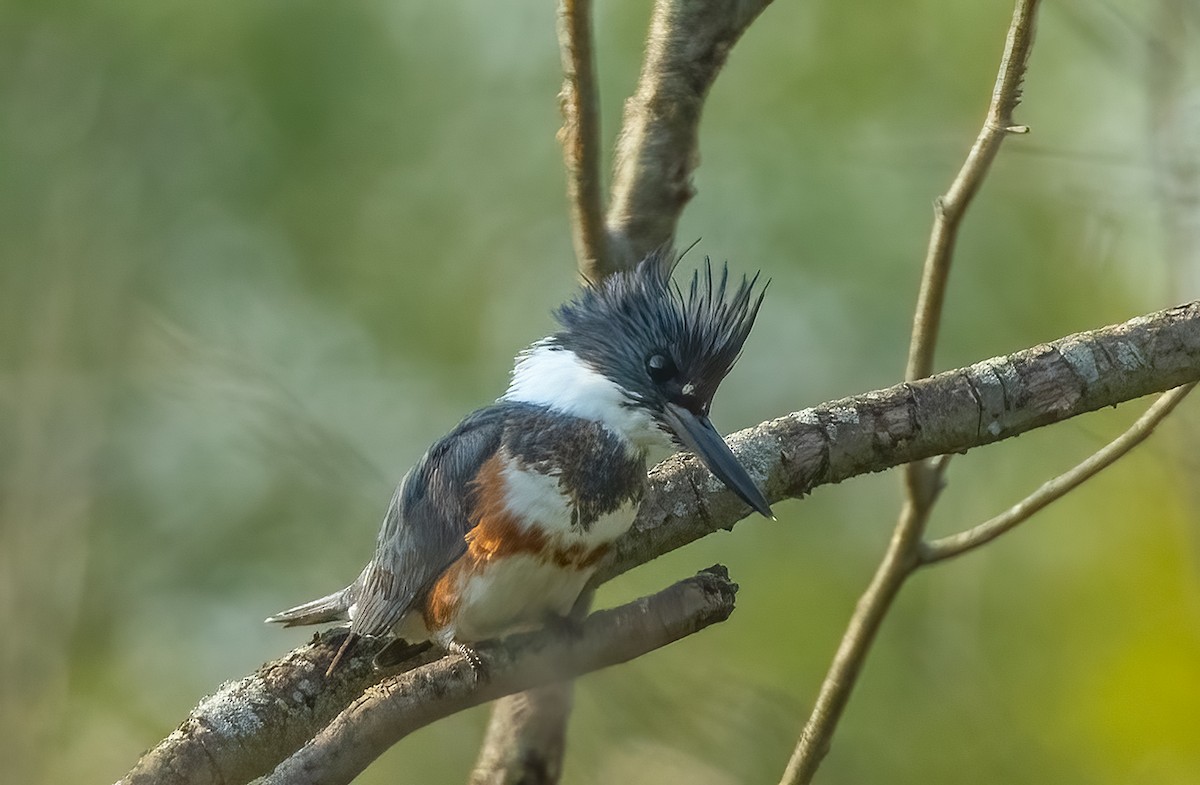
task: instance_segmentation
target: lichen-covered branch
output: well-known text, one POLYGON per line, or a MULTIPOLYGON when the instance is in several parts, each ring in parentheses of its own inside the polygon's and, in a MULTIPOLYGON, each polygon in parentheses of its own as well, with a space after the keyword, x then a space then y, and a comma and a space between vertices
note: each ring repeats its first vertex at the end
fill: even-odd
MULTIPOLYGON (((773 501, 802 496, 813 488, 941 454, 962 452, 1095 410, 1200 380, 1200 305, 1197 301, 924 379, 806 409, 733 434, 728 441, 773 501)), ((268 664, 251 677, 226 684, 218 693, 202 702, 180 728, 144 757, 123 783, 238 783, 265 772, 325 726, 347 703, 382 678, 369 667, 374 653, 368 645, 327 680, 320 679, 338 642, 325 639, 268 664)), ((652 470, 648 493, 632 530, 619 543, 596 577, 599 583, 717 530, 729 529, 750 511, 694 459, 679 454, 652 470)))
POLYGON ((387 749, 409 733, 453 713, 522 690, 527 690, 631 660, 728 618, 733 609, 736 587, 722 567, 714 567, 657 593, 615 609, 595 613, 584 621, 578 633, 545 631, 508 637, 502 644, 478 647, 479 663, 475 667, 462 657, 447 657, 371 687, 313 739, 264 780, 264 785, 340 785, 347 783, 387 749))
POLYGON ((371 661, 381 644, 364 639, 353 656, 343 660, 334 679, 323 678, 340 642, 339 635, 326 635, 269 663, 243 679, 227 682, 197 705, 179 727, 144 755, 118 785, 232 785, 249 781, 269 771, 277 763, 292 754, 372 684, 387 675, 373 669, 371 661))
POLYGON ((698 128, 704 101, 731 48, 771 0, 657 0, 653 13, 644 62, 634 95, 625 104, 622 128, 616 149, 611 198, 607 219, 611 267, 601 273, 633 266, 652 251, 671 242, 681 212, 693 194, 691 176, 698 162, 698 128))
MULTIPOLYGON (((960 453, 1082 414, 1200 380, 1200 300, 1111 326, 1075 335, 913 382, 832 402, 784 416, 731 435, 727 440, 772 502, 803 496, 813 488, 943 454, 960 453)), ((678 454, 651 470, 651 487, 637 520, 597 572, 598 583, 718 530, 728 529, 751 511, 688 454, 678 454)))

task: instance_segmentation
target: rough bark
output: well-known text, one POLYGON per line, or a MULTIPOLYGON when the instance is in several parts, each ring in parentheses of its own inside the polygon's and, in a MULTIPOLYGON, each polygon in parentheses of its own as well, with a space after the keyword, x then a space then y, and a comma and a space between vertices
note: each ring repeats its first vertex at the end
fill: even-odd
POLYGON ((728 618, 733 609, 737 587, 722 567, 714 567, 657 593, 612 610, 600 611, 587 618, 577 633, 558 630, 511 636, 501 644, 478 647, 479 662, 472 664, 462 657, 447 657, 371 687, 312 740, 265 779, 263 785, 340 785, 351 782, 368 764, 409 733, 453 713, 522 690, 529 690, 633 659, 728 618))
MULTIPOLYGON (((960 453, 1082 414, 1200 380, 1200 300, 1105 328, 1082 333, 917 381, 828 403, 772 420, 728 436, 727 441, 772 501, 805 495, 813 488, 943 454, 960 453)), ((717 530, 730 528, 750 510, 688 454, 678 454, 651 470, 651 489, 634 525, 598 570, 595 582, 600 583, 717 530)))

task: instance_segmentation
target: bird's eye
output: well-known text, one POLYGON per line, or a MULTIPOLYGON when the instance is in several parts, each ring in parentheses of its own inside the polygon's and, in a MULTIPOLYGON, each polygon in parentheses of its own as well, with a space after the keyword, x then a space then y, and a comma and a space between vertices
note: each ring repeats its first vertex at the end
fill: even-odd
POLYGON ((663 383, 675 377, 678 373, 676 365, 670 357, 661 353, 657 353, 652 355, 647 359, 646 364, 647 371, 651 379, 656 383, 663 383))

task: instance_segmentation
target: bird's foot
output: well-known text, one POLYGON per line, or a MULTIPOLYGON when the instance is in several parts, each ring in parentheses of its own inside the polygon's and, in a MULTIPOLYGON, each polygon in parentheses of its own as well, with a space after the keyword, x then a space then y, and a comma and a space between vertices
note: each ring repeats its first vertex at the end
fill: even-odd
POLYGON ((467 661, 471 668, 477 682, 483 679, 488 675, 486 665, 479 653, 474 649, 466 645, 456 641, 451 641, 446 649, 451 653, 462 657, 467 661))

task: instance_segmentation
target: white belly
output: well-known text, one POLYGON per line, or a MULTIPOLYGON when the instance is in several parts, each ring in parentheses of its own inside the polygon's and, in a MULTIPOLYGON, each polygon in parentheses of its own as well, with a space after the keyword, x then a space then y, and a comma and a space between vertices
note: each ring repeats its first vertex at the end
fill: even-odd
POLYGON ((542 523, 536 527, 547 535, 542 551, 507 554, 477 564, 476 568, 459 574, 456 581, 457 607, 452 623, 441 629, 431 631, 431 637, 444 645, 452 641, 470 643, 502 636, 509 633, 543 626, 550 616, 566 616, 572 608, 608 546, 629 528, 636 514, 636 505, 629 504, 597 520, 586 530, 572 530, 565 525, 549 526, 542 523))
POLYGON ((453 627, 436 636, 468 643, 496 637, 512 632, 541 626, 551 616, 567 616, 594 570, 565 567, 531 554, 519 554, 488 564, 480 573, 466 578, 462 589, 461 602, 453 627))

